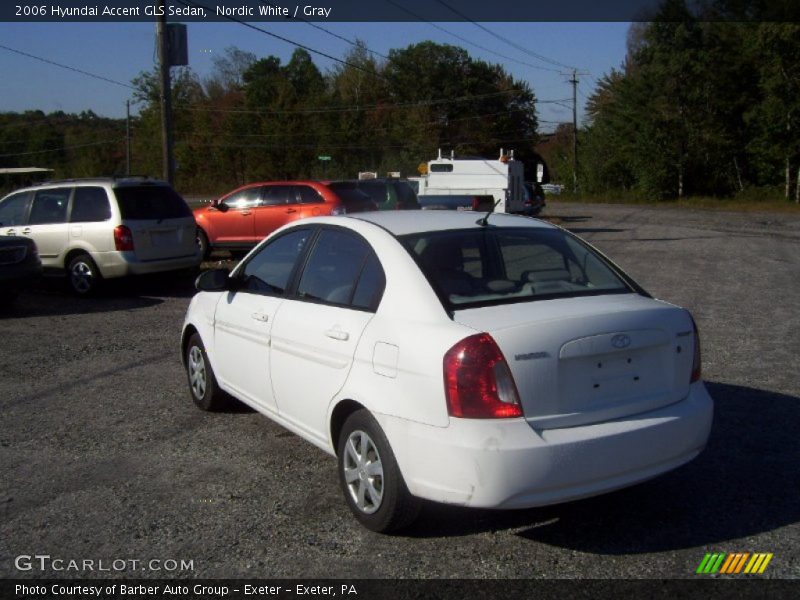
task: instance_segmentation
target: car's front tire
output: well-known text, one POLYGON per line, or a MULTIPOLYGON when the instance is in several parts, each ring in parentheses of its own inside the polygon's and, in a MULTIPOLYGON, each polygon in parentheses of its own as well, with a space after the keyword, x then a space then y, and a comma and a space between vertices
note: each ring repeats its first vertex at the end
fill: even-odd
POLYGON ((347 504, 357 519, 368 529, 378 532, 391 532, 411 524, 418 515, 421 503, 409 493, 389 443, 381 427, 368 411, 361 409, 351 414, 344 423, 338 439, 338 470, 340 482, 347 504))
POLYGON ((83 253, 75 256, 70 260, 67 266, 67 282, 70 290, 75 294, 79 296, 90 296, 96 292, 102 278, 96 264, 88 254, 83 253))
POLYGON ((205 411, 218 411, 230 406, 230 397, 219 388, 213 370, 209 361, 201 338, 198 333, 194 333, 190 338, 186 348, 185 362, 190 394, 194 403, 201 409, 205 411))

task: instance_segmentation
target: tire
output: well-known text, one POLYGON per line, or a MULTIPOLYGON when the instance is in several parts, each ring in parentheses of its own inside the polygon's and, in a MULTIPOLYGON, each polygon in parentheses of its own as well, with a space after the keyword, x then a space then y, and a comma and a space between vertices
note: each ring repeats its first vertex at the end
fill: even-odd
POLYGON ((375 419, 366 410, 362 409, 351 414, 344 423, 338 441, 338 470, 340 483, 348 506, 360 523, 372 531, 383 533, 398 530, 412 523, 419 513, 421 502, 409 493, 386 436, 375 419))
POLYGON ((100 284, 102 277, 95 263, 89 255, 82 253, 72 258, 67 265, 67 283, 70 290, 76 295, 85 297, 93 295, 97 290, 100 284))
POLYGON ((217 411, 227 408, 230 404, 230 397, 219 388, 215 376, 199 334, 195 333, 190 338, 186 350, 185 362, 189 387, 189 392, 195 405, 203 411, 217 411))
POLYGON ((209 256, 211 251, 207 234, 203 230, 198 228, 197 233, 196 241, 199 248, 200 248, 202 260, 207 260, 209 256))

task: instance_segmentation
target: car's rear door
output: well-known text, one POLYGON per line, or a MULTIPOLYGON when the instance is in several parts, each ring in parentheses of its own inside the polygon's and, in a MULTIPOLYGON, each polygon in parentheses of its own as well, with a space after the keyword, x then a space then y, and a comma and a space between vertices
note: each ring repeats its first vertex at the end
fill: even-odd
POLYGON ((294 199, 290 204, 290 196, 292 196, 292 186, 287 184, 272 184, 261 187, 261 201, 254 214, 254 224, 256 239, 261 240, 285 224, 293 220, 298 211, 294 199))
POLYGON ((281 416, 322 443, 327 443, 326 417, 328 404, 345 383, 359 339, 374 313, 383 291, 385 279, 379 262, 367 242, 352 232, 337 228, 323 228, 314 243, 294 294, 281 305, 273 325, 270 369, 275 396, 281 416))

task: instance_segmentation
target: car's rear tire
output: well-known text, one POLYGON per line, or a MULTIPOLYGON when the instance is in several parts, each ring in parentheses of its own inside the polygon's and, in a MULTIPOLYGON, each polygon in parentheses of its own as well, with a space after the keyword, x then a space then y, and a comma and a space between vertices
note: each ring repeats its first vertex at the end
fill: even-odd
POLYGON ((210 249, 209 240, 207 234, 203 230, 198 228, 196 236, 196 241, 201 253, 202 260, 207 260, 210 254, 210 249))
POLYGON ((201 338, 198 333, 194 333, 190 338, 186 348, 185 362, 190 395, 195 404, 204 411, 217 411, 227 408, 230 404, 230 397, 219 388, 213 370, 209 361, 201 338))
POLYGON ((409 493, 389 443, 379 424, 367 410, 361 409, 351 414, 346 420, 340 432, 338 443, 338 470, 340 483, 348 506, 358 520, 368 529, 381 533, 395 531, 412 523, 419 513, 421 502, 409 493))
POLYGON ((72 257, 67 266, 67 283, 70 290, 76 295, 86 297, 94 294, 97 290, 100 284, 102 277, 95 263, 88 254, 82 253, 72 257))

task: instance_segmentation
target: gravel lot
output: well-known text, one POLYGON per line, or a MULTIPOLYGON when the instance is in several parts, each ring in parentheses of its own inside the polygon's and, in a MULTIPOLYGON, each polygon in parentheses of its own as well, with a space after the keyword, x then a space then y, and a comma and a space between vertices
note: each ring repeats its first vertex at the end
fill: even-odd
POLYGON ((48 577, 90 574, 15 570, 14 556, 44 554, 66 559, 194 560, 193 572, 127 571, 122 576, 259 577, 557 578, 691 577, 706 552, 774 552, 766 577, 800 577, 800 238, 800 217, 629 206, 552 203, 544 212, 598 246, 654 295, 692 309, 702 334, 704 378, 716 403, 715 424, 708 449, 692 464, 646 484, 601 497, 557 506, 510 512, 468 510, 428 505, 414 528, 395 538, 373 534, 356 524, 340 495, 333 459, 253 411, 205 414, 195 409, 189 398, 178 349, 181 322, 193 290, 189 276, 156 278, 112 286, 96 299, 78 300, 64 294, 56 281, 23 295, 16 307, 0 314, 0 577, 48 577))

